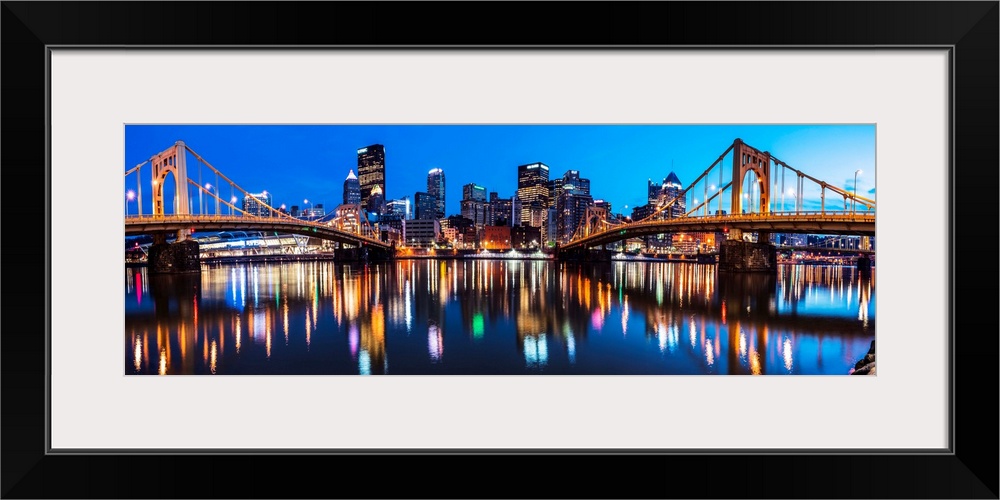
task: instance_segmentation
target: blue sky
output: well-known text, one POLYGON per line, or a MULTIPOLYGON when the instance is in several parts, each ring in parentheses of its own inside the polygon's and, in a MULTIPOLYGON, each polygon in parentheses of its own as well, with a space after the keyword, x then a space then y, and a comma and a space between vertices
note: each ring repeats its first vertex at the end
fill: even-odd
MULTIPOLYGON (((551 177, 561 177, 566 170, 579 170, 581 176, 590 179, 592 196, 610 201, 616 213, 645 203, 647 179, 661 180, 674 170, 685 187, 706 169, 737 138, 760 150, 768 151, 788 164, 829 183, 852 191, 855 170, 863 170, 857 181, 859 194, 875 199, 875 125, 329 125, 127 125, 125 132, 125 171, 181 140, 249 192, 269 191, 276 205, 303 205, 304 198, 330 209, 342 202, 342 185, 350 169, 357 169, 357 148, 380 143, 386 147, 386 192, 389 200, 425 191, 427 170, 442 167, 446 176, 446 213, 458 213, 463 184, 476 183, 509 198, 517 188, 517 165, 535 162, 549 164, 551 177)), ((150 168, 143 168, 143 213, 150 212, 150 168)), ((819 209, 819 187, 807 184, 805 209, 819 209)), ((188 155, 188 176, 198 181, 198 160, 188 155)), ((828 197, 827 208, 843 210, 843 199, 828 197)), ((124 189, 137 189, 135 174, 126 179, 124 189)), ((730 181, 731 157, 727 156, 724 182, 730 181)), ((687 206, 704 192, 700 187, 692 191, 687 206)), ((204 168, 202 182, 214 182, 214 175, 204 168)), ((786 175, 785 190, 794 188, 794 179, 786 175)), ((717 183, 718 173, 712 173, 711 183, 717 183)), ((129 212, 135 214, 135 202, 131 202, 129 212)), ((228 198, 228 188, 223 189, 223 198, 228 198)))

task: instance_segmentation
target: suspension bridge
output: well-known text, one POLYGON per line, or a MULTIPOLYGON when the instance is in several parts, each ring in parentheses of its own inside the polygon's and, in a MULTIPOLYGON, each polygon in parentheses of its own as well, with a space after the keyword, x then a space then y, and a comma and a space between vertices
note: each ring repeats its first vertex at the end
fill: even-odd
POLYGON ((345 245, 340 251, 346 258, 387 259, 394 255, 393 246, 380 240, 359 207, 346 206, 335 218, 325 217, 314 220, 302 220, 272 206, 262 196, 250 193, 180 140, 174 145, 126 171, 125 178, 136 176, 137 213, 125 216, 125 236, 151 235, 155 241, 149 252, 150 267, 153 272, 194 272, 200 266, 197 245, 189 236, 196 232, 242 230, 304 235, 345 245), (143 184, 142 171, 148 164, 151 171, 149 182, 152 198, 152 214, 143 214, 142 191, 143 184), (164 188, 171 175, 176 186, 172 213, 168 213, 164 188), (198 161, 197 181, 189 173, 187 158, 188 153, 198 161), (250 200, 252 211, 236 205, 238 194, 245 200, 250 200), (225 185, 229 185, 230 199, 223 199, 219 189, 225 185), (215 179, 215 183, 201 184, 204 176, 215 179), (196 210, 191 187, 198 197, 196 210), (168 235, 175 235, 173 243, 167 244, 168 235))
POLYGON ((692 182, 671 198, 659 197, 651 213, 639 220, 613 219, 604 212, 588 210, 584 219, 570 240, 559 248, 560 258, 568 260, 590 260, 597 253, 599 260, 606 254, 606 245, 630 239, 677 232, 709 232, 726 234, 726 238, 720 246, 719 259, 720 269, 740 271, 772 270, 775 263, 775 246, 767 242, 771 233, 846 235, 862 236, 859 253, 870 254, 870 237, 875 236, 875 201, 794 168, 767 151, 761 151, 737 139, 692 182), (820 187, 819 210, 805 210, 805 206, 809 201, 804 194, 809 184, 820 187), (701 201, 684 213, 677 213, 689 193, 696 195, 701 191, 701 201), (828 209, 828 199, 843 199, 843 210, 828 209), (727 156, 732 157, 727 181, 727 156), (786 179, 796 187, 786 190, 786 179), (728 205, 722 204, 728 196, 728 205))

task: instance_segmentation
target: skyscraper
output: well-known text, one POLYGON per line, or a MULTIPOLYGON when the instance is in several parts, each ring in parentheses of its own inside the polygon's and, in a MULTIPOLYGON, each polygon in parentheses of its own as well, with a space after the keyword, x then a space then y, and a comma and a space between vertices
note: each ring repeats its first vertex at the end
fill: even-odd
POLYGON ((358 174, 360 187, 361 201, 362 205, 368 206, 372 191, 375 186, 379 186, 383 198, 386 194, 385 159, 385 150, 383 145, 375 144, 357 150, 358 160, 358 174))
POLYGON ((563 243, 570 241, 583 221, 588 207, 594 203, 590 193, 590 183, 588 179, 581 178, 577 170, 569 170, 563 176, 560 196, 556 199, 555 212, 557 227, 554 232, 555 239, 563 243))
POLYGON ((590 194, 590 183, 589 179, 581 178, 578 170, 567 170, 562 177, 561 187, 565 190, 575 190, 580 194, 590 194))
POLYGON ((490 205, 487 200, 486 189, 473 183, 471 183, 463 186, 463 197, 460 203, 462 216, 473 221, 477 228, 480 229, 489 223, 490 217, 490 205))
POLYGON ((671 172, 664 181, 662 187, 663 203, 668 203, 675 198, 678 198, 674 203, 667 211, 667 218, 679 217, 683 216, 686 210, 686 205, 684 197, 682 196, 683 187, 680 181, 674 172, 671 172))
POLYGON ((554 208, 557 201, 563 191, 562 186, 564 178, 560 177, 556 177, 548 182, 549 196, 549 204, 550 208, 554 208))
POLYGON ((436 218, 440 219, 445 217, 445 175, 442 169, 438 168, 434 168, 429 171, 427 178, 427 194, 431 195, 435 197, 436 218))
POLYGON ((540 218, 536 217, 533 225, 531 207, 535 206, 536 210, 547 208, 549 201, 549 167, 541 162, 518 166, 518 183, 517 196, 521 202, 520 223, 526 226, 541 227, 542 223, 540 218))
POLYGON ((360 183, 352 168, 344 183, 343 188, 343 204, 351 205, 360 204, 361 202, 361 192, 360 183))
POLYGON ((654 212, 657 208, 668 203, 675 198, 679 197, 670 208, 665 210, 658 215, 659 218, 670 218, 682 216, 685 212, 685 199, 681 196, 683 187, 679 179, 673 171, 668 176, 663 179, 662 183, 655 183, 651 180, 648 181, 648 201, 654 212))
POLYGON ((662 188, 662 184, 655 182, 650 178, 647 185, 647 202, 652 205, 656 204, 662 188))
POLYGON ((436 197, 428 193, 422 192, 415 193, 416 219, 424 220, 435 219, 441 219, 438 215, 438 206, 436 197))
POLYGON ((513 198, 505 198, 493 197, 491 192, 490 211, 490 219, 489 223, 492 225, 500 225, 511 226, 519 224, 520 212, 514 209, 514 203, 513 198))
POLYGON ((376 185, 372 188, 369 198, 364 205, 369 215, 382 215, 385 211, 385 200, 380 186, 376 185))
POLYGON ((589 179, 581 178, 578 170, 567 170, 561 178, 555 178, 549 182, 549 207, 554 209, 558 199, 562 194, 565 189, 571 189, 583 194, 590 194, 590 183, 589 179))
POLYGON ((403 220, 411 219, 411 203, 408 196, 404 196, 403 198, 395 200, 386 201, 386 213, 390 213, 400 217, 403 220))
POLYGON ((487 201, 486 189, 473 183, 463 185, 463 200, 487 201))

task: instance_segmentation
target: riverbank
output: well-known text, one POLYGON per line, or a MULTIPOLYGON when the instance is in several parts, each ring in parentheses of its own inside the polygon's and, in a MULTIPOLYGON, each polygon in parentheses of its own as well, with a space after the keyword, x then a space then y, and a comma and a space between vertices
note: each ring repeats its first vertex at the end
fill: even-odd
POLYGON ((854 368, 850 370, 849 374, 856 375, 876 375, 875 346, 875 340, 872 340, 870 349, 867 354, 855 364, 854 368))

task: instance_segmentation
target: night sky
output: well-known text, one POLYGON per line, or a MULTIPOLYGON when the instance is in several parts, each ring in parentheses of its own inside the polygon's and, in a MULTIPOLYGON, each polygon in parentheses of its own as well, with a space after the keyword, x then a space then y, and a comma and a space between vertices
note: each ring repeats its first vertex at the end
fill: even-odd
MULTIPOLYGON (((685 187, 702 172, 737 138, 831 184, 853 191, 855 170, 863 170, 856 180, 860 195, 875 199, 875 125, 359 125, 127 125, 125 132, 125 171, 181 140, 249 192, 269 191, 275 205, 300 205, 306 199, 329 210, 341 204, 343 182, 351 168, 357 172, 357 149, 376 143, 386 147, 386 199, 396 199, 426 190, 427 171, 435 167, 445 170, 447 215, 458 213, 463 184, 475 183, 506 198, 516 193, 518 165, 542 161, 550 167, 550 178, 561 177, 566 170, 579 170, 581 177, 590 178, 593 198, 611 201, 614 212, 630 213, 632 207, 646 203, 647 179, 661 180, 674 170, 685 187)), ((143 167, 143 213, 151 213, 150 167, 143 167)), ((809 183, 805 192, 805 210, 819 209, 819 187, 809 183)), ((188 154, 188 176, 198 182, 199 162, 188 154)), ((843 210, 843 199, 828 196, 827 208, 843 210)), ((205 167, 201 183, 215 183, 215 176, 205 167)), ((126 179, 124 190, 136 190, 135 173, 126 179)), ((704 192, 700 187, 689 192, 688 206, 704 192)), ((724 183, 730 181, 731 156, 727 155, 724 183)), ((785 191, 794 187, 794 178, 786 176, 785 191)), ((135 201, 127 202, 129 214, 136 213, 135 201)), ((172 196, 172 180, 168 180, 166 196, 172 196)), ((230 199, 227 185, 222 190, 222 199, 230 199)), ((716 185, 719 174, 713 173, 709 181, 716 185)))

